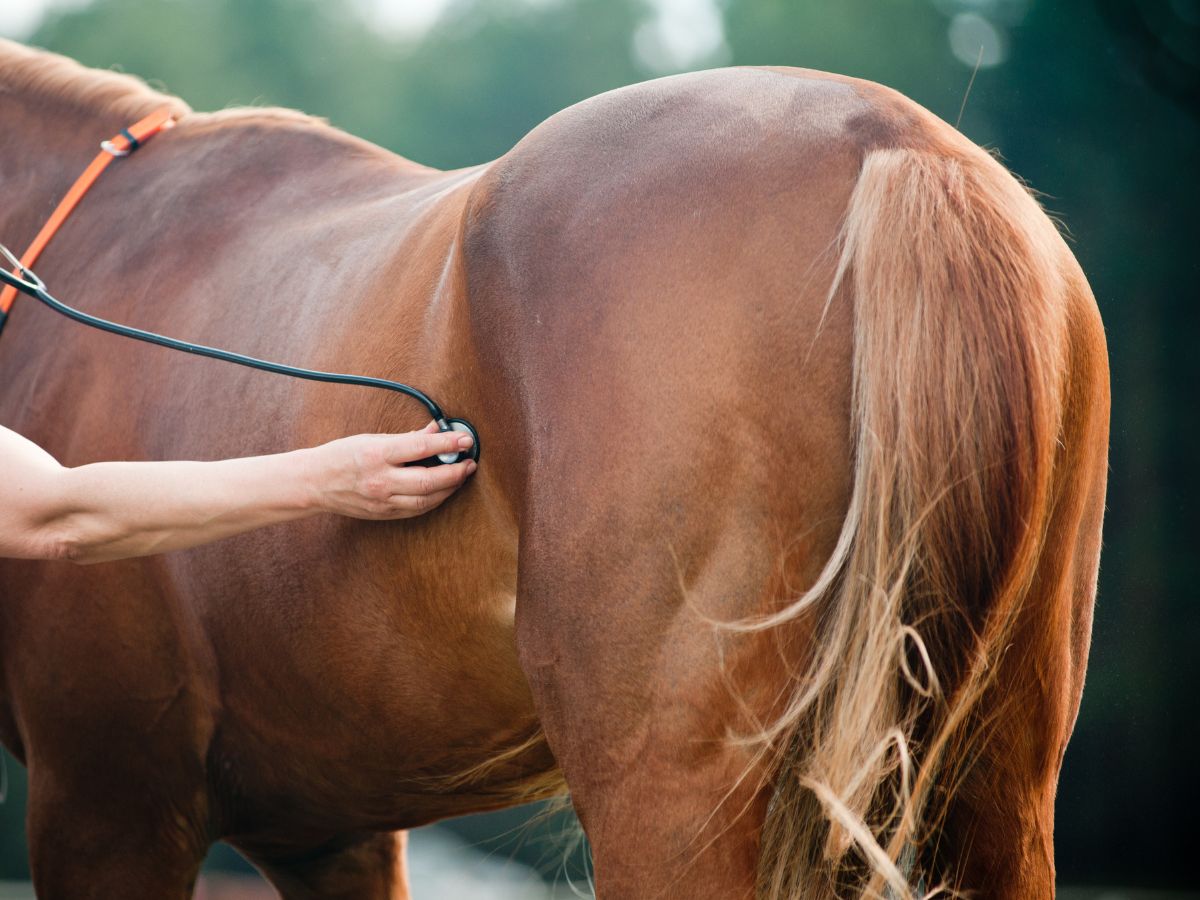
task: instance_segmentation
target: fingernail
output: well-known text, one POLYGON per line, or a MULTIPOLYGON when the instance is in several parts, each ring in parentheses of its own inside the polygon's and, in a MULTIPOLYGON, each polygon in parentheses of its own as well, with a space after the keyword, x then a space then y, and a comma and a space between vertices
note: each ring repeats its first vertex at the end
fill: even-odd
POLYGON ((477 463, 473 460, 468 462, 467 469, 467 473, 468 475, 472 474, 476 471, 478 467, 477 463))
POLYGON ((462 434, 458 440, 458 446, 461 448, 469 448, 473 442, 471 435, 467 434, 462 434))

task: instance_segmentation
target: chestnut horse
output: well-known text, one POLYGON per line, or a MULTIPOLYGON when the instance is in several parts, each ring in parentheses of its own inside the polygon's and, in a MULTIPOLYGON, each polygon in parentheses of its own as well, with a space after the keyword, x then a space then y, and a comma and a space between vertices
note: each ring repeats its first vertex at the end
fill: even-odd
MULTIPOLYGON (((0 240, 21 248, 106 137, 165 103, 180 124, 104 174, 37 263, 54 294, 117 321, 292 364, 403 379, 479 427, 484 456, 476 479, 430 516, 391 524, 315 518, 164 557, 94 566, 9 561, 0 566, 0 739, 30 770, 29 838, 39 897, 186 898, 210 843, 231 841, 290 899, 407 897, 401 829, 569 790, 593 851, 597 893, 606 898, 912 896, 939 886, 1012 899, 1052 895, 1054 788, 1083 687, 1104 502, 1108 408, 1106 347, 1094 299, 1074 258, 1036 202, 996 161, 912 101, 871 83, 799 69, 732 69, 667 78, 601 95, 552 117, 496 162, 450 173, 422 167, 298 113, 264 109, 198 113, 134 80, 7 43, 0 45, 0 240)), ((425 421, 418 405, 380 392, 295 381, 183 356, 83 329, 22 298, 0 342, 0 419, 71 465, 106 459, 211 458, 285 450, 355 432, 411 430, 425 421)))

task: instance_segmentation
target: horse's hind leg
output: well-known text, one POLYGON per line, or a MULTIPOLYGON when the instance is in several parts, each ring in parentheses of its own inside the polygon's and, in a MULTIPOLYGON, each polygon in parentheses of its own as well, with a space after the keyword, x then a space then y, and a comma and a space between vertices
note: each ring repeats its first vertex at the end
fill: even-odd
POLYGON ((1062 758, 1078 712, 1089 648, 1106 485, 1108 398, 1102 332, 1085 286, 1073 298, 1071 393, 1056 472, 1054 511, 1034 582, 1020 614, 1011 645, 1002 660, 992 690, 983 702, 981 718, 987 724, 973 764, 950 806, 933 867, 956 888, 1013 900, 1054 896, 1055 884, 1053 833, 1055 795, 1062 758))
POLYGON ((608 589, 567 577, 554 593, 531 596, 521 618, 520 645, 544 728, 569 785, 572 799, 591 844, 599 898, 750 898, 753 894, 759 831, 765 808, 760 776, 749 753, 728 743, 725 729, 739 718, 723 681, 718 643, 708 627, 696 621, 667 584, 654 585, 663 592, 634 593, 614 580, 608 589))
MULTIPOLYGON (((744 502, 709 497, 718 507, 664 530, 662 507, 637 499, 650 495, 636 488, 604 509, 579 510, 577 490, 553 491, 576 499, 575 508, 543 512, 523 545, 517 617, 519 651, 549 743, 562 769, 592 849, 598 897, 625 900, 712 897, 735 900, 754 896, 761 831, 770 794, 770 760, 758 758, 758 744, 738 740, 772 719, 790 676, 781 648, 804 646, 803 635, 779 630, 742 636, 714 626, 709 618, 728 621, 762 611, 783 588, 777 572, 778 545, 756 530, 762 520, 743 520, 744 502)), ((814 535, 815 559, 824 559, 826 534, 814 535)), ((796 577, 812 577, 806 564, 796 577)))
POLYGON ((1011 900, 1054 897, 1055 884, 1053 833, 1056 788, 1063 754, 1077 714, 1088 650, 1099 541, 1099 517, 1103 496, 1102 486, 1081 532, 1056 521, 1050 533, 1055 558, 1045 558, 1025 611, 981 714, 985 722, 970 770, 951 803, 932 869, 944 876, 953 887, 1011 900))
MULTIPOLYGON (((813 584, 835 545, 845 511, 849 479, 844 425, 838 431, 838 399, 849 394, 848 375, 832 356, 813 363, 821 390, 775 415, 768 424, 796 437, 786 453, 762 452, 782 438, 751 428, 731 428, 722 440, 705 437, 721 420, 740 421, 734 411, 676 414, 695 430, 633 429, 565 409, 547 418, 556 422, 525 501, 520 548, 516 617, 518 649, 538 713, 592 847, 598 895, 603 898, 752 898, 774 765, 748 737, 779 718, 795 673, 805 670, 811 623, 800 618, 783 627, 741 635, 718 625, 774 611, 782 600, 813 584), (821 427, 802 429, 796 408, 821 427), (597 435, 613 435, 607 446, 597 435)), ((630 396, 622 402, 652 422, 663 401, 630 396)), ((575 408, 605 410, 604 402, 584 398, 575 408)))
POLYGON ((273 855, 269 857, 243 850, 278 890, 284 900, 410 900, 406 863, 407 833, 402 832, 375 833, 336 840, 317 849, 292 855, 273 855))

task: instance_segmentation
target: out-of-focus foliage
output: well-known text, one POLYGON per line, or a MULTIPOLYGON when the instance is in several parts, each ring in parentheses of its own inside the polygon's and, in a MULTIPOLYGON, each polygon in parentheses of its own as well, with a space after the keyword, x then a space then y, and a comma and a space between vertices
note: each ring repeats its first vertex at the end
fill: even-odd
MULTIPOLYGON (((1193 764, 1200 741, 1195 696, 1200 684, 1198 465, 1197 365, 1200 129, 1194 102, 1200 6, 1195 0, 1107 0, 1099 4, 1045 0, 723 0, 725 43, 709 60, 822 68, 880 81, 902 91, 953 123, 958 116, 975 57, 984 60, 961 119, 964 132, 1002 155, 1069 227, 1100 304, 1110 340, 1114 397, 1109 509, 1092 659, 1081 717, 1066 762, 1058 806, 1059 873, 1063 880, 1185 885, 1192 880, 1192 812, 1200 807, 1200 785, 1193 764)), ((246 102, 297 106, 424 163, 448 167, 483 161, 504 152, 538 121, 579 99, 651 76, 632 51, 633 35, 653 15, 649 0, 458 0, 423 38, 390 38, 373 31, 343 2, 307 0, 98 0, 92 6, 52 16, 31 41, 97 66, 119 65, 163 85, 203 110, 246 102)), ((23 853, 13 839, 18 797, 0 809, 0 877, 19 873, 23 853)))
POLYGON ((556 111, 601 90, 646 78, 634 65, 628 50, 631 31, 645 11, 638 0, 566 0, 535 4, 497 0, 450 5, 438 27, 419 38, 387 38, 372 30, 346 3, 310 0, 99 0, 91 7, 53 17, 32 40, 94 66, 119 66, 181 96, 199 110, 246 104, 291 106, 326 117, 334 124, 421 162, 445 168, 481 162, 505 152, 525 132, 556 111))

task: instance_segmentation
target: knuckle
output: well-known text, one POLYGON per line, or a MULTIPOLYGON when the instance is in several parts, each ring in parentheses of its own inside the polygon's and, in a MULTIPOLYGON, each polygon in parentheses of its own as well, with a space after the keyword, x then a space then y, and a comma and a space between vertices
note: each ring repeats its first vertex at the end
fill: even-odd
POLYGON ((366 466, 375 467, 384 465, 385 461, 385 448, 378 442, 370 441, 361 449, 361 459, 366 466))
POLYGON ((363 493, 369 500, 376 501, 385 500, 390 495, 386 481, 378 476, 372 476, 365 480, 363 484, 363 493))
POLYGON ((386 505, 378 502, 367 502, 362 505, 362 517, 372 519, 379 519, 385 517, 387 510, 386 505))

